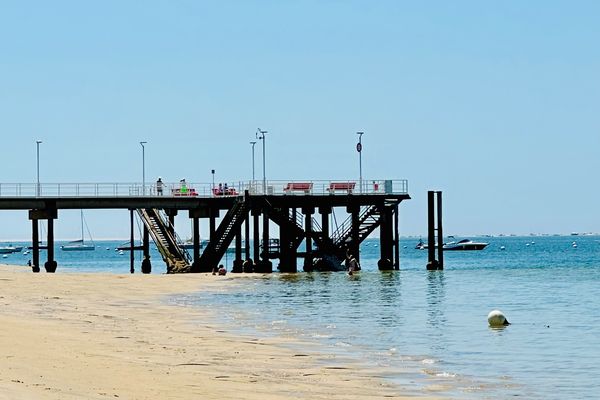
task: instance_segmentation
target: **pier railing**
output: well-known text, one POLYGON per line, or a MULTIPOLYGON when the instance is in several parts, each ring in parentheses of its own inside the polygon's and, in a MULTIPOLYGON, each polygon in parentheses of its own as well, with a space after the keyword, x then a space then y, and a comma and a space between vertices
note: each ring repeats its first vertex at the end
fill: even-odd
POLYGON ((252 195, 288 195, 292 196, 311 195, 382 194, 408 194, 408 180, 364 180, 279 180, 267 181, 265 186, 262 181, 241 181, 235 182, 209 183, 163 183, 162 190, 158 190, 154 183, 106 183, 29 183, 0 183, 0 197, 141 197, 154 196, 189 197, 229 197, 243 195, 246 190, 252 195))

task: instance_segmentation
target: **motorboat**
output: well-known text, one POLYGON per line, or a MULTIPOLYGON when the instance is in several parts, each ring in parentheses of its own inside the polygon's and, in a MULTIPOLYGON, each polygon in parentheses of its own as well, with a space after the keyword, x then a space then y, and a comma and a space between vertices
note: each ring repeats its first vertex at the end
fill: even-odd
POLYGON ((12 246, 3 246, 1 247, 0 248, 0 254, 9 254, 15 252, 15 248, 12 246))
POLYGON ((444 250, 483 250, 490 243, 479 242, 475 242, 469 239, 464 239, 457 242, 449 242, 444 244, 443 247, 444 250))
MULTIPOLYGON (((428 249, 428 245, 427 243, 422 241, 422 239, 421 238, 417 244, 416 243, 415 249, 420 250, 428 249)), ((436 249, 438 246, 436 242, 435 247, 436 249)))
POLYGON ((10 244, 6 246, 0 246, 0 254, 7 254, 21 252, 23 248, 23 246, 14 246, 11 244, 10 244))

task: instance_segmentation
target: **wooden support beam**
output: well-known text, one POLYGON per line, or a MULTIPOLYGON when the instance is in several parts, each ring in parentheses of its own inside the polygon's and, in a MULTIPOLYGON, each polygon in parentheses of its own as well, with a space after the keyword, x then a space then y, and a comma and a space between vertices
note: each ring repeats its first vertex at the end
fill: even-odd
POLYGON ((245 255, 244 259, 247 260, 251 258, 250 249, 250 239, 251 241, 250 232, 250 211, 247 211, 246 213, 244 225, 245 229, 245 255))
POLYGON ((314 207, 307 207, 302 210, 305 215, 305 219, 304 228, 306 234, 305 237, 305 247, 304 270, 313 270, 313 257, 312 240, 311 233, 313 229, 312 226, 312 216, 314 212, 314 207))
POLYGON ((132 251, 130 251, 130 272, 132 275, 135 271, 134 262, 135 257, 133 249, 134 241, 134 209, 130 209, 130 242, 132 246, 132 251))
POLYGON ((330 215, 332 211, 331 207, 321 207, 319 208, 319 212, 321 215, 321 224, 322 234, 323 238, 328 238, 329 236, 329 223, 330 215))
POLYGON ((394 269, 399 271, 400 267, 400 247, 399 224, 399 206, 397 203, 394 207, 394 248, 395 252, 394 257, 394 269))
POLYGON ((36 273, 40 273, 39 240, 39 219, 32 219, 32 246, 33 256, 32 271, 36 273))
POLYGON ((434 195, 434 191, 428 191, 428 245, 428 265, 435 262, 435 218, 434 195))
POLYGON ((200 258, 200 224, 199 219, 196 215, 192 218, 193 232, 192 231, 193 239, 193 263, 197 266, 200 258))
POLYGON ((437 223, 438 245, 438 269, 442 270, 444 267, 443 244, 444 242, 443 236, 442 217, 442 194, 441 190, 436 192, 437 198, 437 223))
POLYGON ((259 219, 260 213, 257 209, 252 211, 253 219, 253 233, 254 261, 256 264, 260 259, 260 242, 259 223, 259 219))
POLYGON ((57 268, 57 263, 55 260, 54 255, 54 219, 50 217, 47 221, 47 230, 48 228, 47 237, 47 260, 45 264, 45 268, 48 273, 54 273, 57 268))

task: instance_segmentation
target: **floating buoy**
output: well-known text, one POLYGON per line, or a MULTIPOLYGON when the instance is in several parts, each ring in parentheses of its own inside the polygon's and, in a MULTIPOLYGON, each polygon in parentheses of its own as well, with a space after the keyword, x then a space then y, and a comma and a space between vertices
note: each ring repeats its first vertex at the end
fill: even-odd
POLYGON ((501 246, 500 249, 501 250, 505 250, 505 246, 501 246))
POLYGON ((505 326, 510 324, 503 313, 499 310, 494 310, 489 313, 487 318, 488 322, 491 327, 500 327, 505 326))

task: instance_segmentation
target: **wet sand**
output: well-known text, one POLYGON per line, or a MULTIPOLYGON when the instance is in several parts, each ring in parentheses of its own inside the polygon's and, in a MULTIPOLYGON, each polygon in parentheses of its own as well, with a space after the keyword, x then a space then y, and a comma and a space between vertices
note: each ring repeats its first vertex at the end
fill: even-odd
POLYGON ((179 275, 47 274, 34 274, 26 267, 0 265, 0 399, 212 399, 355 399, 406 398, 399 388, 377 377, 376 373, 356 364, 346 363, 332 355, 320 354, 312 347, 306 351, 291 350, 287 339, 270 339, 238 336, 222 331, 211 316, 216 310, 204 310, 167 304, 168 295, 197 291, 206 288, 225 291, 231 285, 243 283, 243 278, 234 276, 216 277, 209 274, 179 275))

